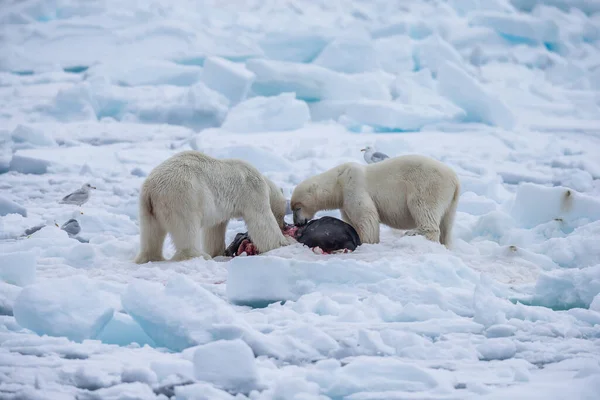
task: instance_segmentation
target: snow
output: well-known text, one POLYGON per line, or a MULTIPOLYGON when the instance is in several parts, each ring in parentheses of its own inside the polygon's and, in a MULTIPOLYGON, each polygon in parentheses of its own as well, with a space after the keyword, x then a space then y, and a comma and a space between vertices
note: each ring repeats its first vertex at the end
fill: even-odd
MULTIPOLYGON (((0 67, 0 397, 10 399, 175 399, 179 400, 286 399, 595 399, 600 388, 600 153, 600 25, 598 1, 535 0, 341 1, 148 2, 7 0, 0 11, 3 37, 0 67), (461 190, 451 249, 382 225, 380 243, 363 245, 349 254, 319 255, 298 243, 257 256, 133 264, 139 245, 138 201, 141 184, 155 166, 178 151, 195 149, 216 157, 245 159, 280 186, 288 200, 299 181, 345 162, 364 163, 360 149, 370 145, 391 156, 420 153, 449 164, 460 176, 461 190), (59 204, 59 200, 88 181, 97 188, 83 207, 59 204), (76 218, 82 231, 72 238, 59 227, 76 218)), ((234 219, 227 225, 226 244, 247 228, 243 220, 234 219)), ((168 237, 163 250, 167 259, 175 252, 168 237)), ((336 209, 316 214, 342 217, 336 209)))
POLYGON ((101 290, 95 282, 86 277, 71 277, 32 284, 24 288, 16 299, 13 310, 16 322, 23 327, 33 331, 40 335, 63 336, 75 341, 82 341, 86 339, 93 339, 105 326, 113 316, 115 303, 105 291, 101 290))
POLYGON ((437 110, 431 107, 416 105, 409 105, 398 102, 389 102, 373 100, 364 100, 362 101, 352 102, 345 107, 345 115, 349 124, 357 124, 370 126, 377 130, 402 131, 418 131, 427 125, 431 124, 459 119, 460 113, 452 114, 448 114, 437 110))
POLYGON ((245 133, 249 133, 269 131, 291 131, 299 129, 310 120, 310 112, 306 103, 296 99, 294 93, 283 93, 276 96, 266 97, 258 96, 247 100, 231 108, 221 127, 231 132, 245 133))
POLYGON ((333 40, 326 45, 312 63, 327 68, 331 70, 350 74, 359 73, 377 70, 380 68, 378 62, 375 48, 370 38, 367 34, 362 34, 359 33, 340 37, 333 40))
POLYGON ((493 338, 487 340, 483 343, 477 347, 477 349, 480 355, 480 359, 485 360, 502 360, 509 359, 515 356, 517 349, 515 344, 512 339, 498 338, 493 338))
POLYGON ((569 188, 560 186, 546 187, 529 183, 523 183, 517 190, 513 206, 511 212, 514 218, 518 220, 522 226, 530 228, 543 223, 558 219, 563 222, 568 223, 577 223, 578 220, 585 219, 589 222, 600 220, 600 202, 597 198, 583 194, 569 188))
POLYGON ((24 251, 22 252, 6 252, 0 255, 0 278, 5 282, 19 286, 26 286, 35 282, 36 272, 36 254, 31 251, 24 251))
POLYGON ((243 341, 238 338, 233 340, 218 340, 198 347, 193 356, 195 378, 201 381, 213 383, 217 387, 229 391, 246 393, 252 390, 257 386, 258 374, 258 370, 256 366, 255 357, 250 347, 243 341))
POLYGON ((487 123, 491 125, 498 126, 508 130, 514 127, 516 123, 515 117, 511 111, 504 102, 481 86, 475 79, 450 61, 445 60, 441 63, 438 73, 438 89, 441 94, 446 97, 458 106, 465 110, 466 114, 466 119, 470 121, 487 123))
POLYGON ((48 133, 41 130, 37 130, 29 126, 19 125, 14 130, 11 135, 12 139, 15 144, 20 144, 20 148, 28 148, 24 146, 28 146, 39 147, 52 146, 56 146, 56 143, 52 137, 48 133))
POLYGON ((366 98, 371 99, 386 100, 390 98, 387 75, 376 72, 367 72, 360 74, 347 74, 335 71, 313 64, 303 64, 272 60, 252 59, 246 63, 247 68, 256 74, 256 79, 252 87, 253 92, 259 95, 272 96, 287 92, 295 92, 298 99, 307 101, 330 100, 345 100, 366 98))
POLYGON ((149 60, 113 60, 95 65, 87 69, 84 73, 88 80, 101 79, 106 79, 115 84, 121 86, 135 86, 164 85, 187 86, 192 85, 200 80, 201 76, 207 73, 202 68, 195 66, 180 65, 171 61, 147 59, 149 60))
POLYGON ((18 214, 24 217, 27 217, 27 210, 23 207, 13 201, 2 196, 0 196, 0 215, 3 216, 10 214, 18 214))
POLYGON ((508 14, 498 12, 489 11, 473 13, 469 20, 470 24, 477 26, 485 26, 495 30, 499 33, 515 40, 525 40, 537 43, 546 43, 550 44, 555 43, 559 40, 559 27, 557 23, 553 21, 545 21, 529 15, 508 14))
POLYGON ((184 277, 172 279, 165 287, 155 283, 145 282, 138 282, 129 286, 122 296, 122 301, 124 309, 159 346, 180 351, 192 345, 210 342, 213 338, 213 325, 226 324, 235 318, 229 306, 211 293, 184 277), (178 314, 171 312, 175 309, 179 310, 178 314))
POLYGON ((209 57, 204 62, 202 74, 202 82, 208 87, 222 94, 228 98, 230 104, 234 105, 246 99, 255 77, 254 73, 247 70, 243 64, 238 64, 219 57, 209 57))

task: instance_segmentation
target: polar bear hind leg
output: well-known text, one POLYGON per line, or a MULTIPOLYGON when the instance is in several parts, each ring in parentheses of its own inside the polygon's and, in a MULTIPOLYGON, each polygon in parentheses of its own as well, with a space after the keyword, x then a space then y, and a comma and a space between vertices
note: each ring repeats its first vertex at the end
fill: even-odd
POLYGON ((452 245, 451 237, 453 226, 458 204, 460 195, 460 187, 456 187, 455 191, 450 205, 444 214, 441 221, 440 228, 440 243, 448 248, 452 245))
POLYGON ((176 251, 170 261, 183 261, 198 257, 201 257, 207 260, 212 259, 209 255, 199 249, 198 243, 199 235, 201 228, 201 216, 197 213, 191 215, 183 212, 172 212, 168 217, 167 230, 176 249, 176 251))
POLYGON ((430 204, 420 196, 416 194, 411 196, 407 200, 408 208, 416 224, 416 228, 407 231, 406 236, 413 236, 420 235, 424 236, 429 240, 440 243, 440 229, 441 221, 445 210, 437 204, 430 204))
POLYGON ((141 245, 140 250, 134 261, 136 264, 142 264, 153 261, 155 262, 164 261, 162 250, 167 231, 162 226, 153 213, 152 204, 149 196, 143 191, 141 195, 140 208, 140 239, 141 245))
POLYGON ((221 256, 225 254, 226 245, 225 242, 225 238, 228 221, 225 222, 214 225, 214 226, 203 228, 203 249, 208 255, 212 257, 221 256))

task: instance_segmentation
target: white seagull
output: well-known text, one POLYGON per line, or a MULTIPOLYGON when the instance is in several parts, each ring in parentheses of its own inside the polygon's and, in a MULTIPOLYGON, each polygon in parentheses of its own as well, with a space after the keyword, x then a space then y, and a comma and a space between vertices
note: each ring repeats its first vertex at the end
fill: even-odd
POLYGON ((69 204, 81 206, 89 200, 90 194, 90 189, 96 189, 96 187, 92 186, 88 183, 86 183, 79 189, 69 194, 62 199, 59 203, 62 204, 69 204))
POLYGON ((389 156, 381 152, 375 151, 371 146, 367 146, 363 149, 360 150, 365 152, 364 157, 364 158, 367 163, 370 164, 382 161, 389 158, 389 156))

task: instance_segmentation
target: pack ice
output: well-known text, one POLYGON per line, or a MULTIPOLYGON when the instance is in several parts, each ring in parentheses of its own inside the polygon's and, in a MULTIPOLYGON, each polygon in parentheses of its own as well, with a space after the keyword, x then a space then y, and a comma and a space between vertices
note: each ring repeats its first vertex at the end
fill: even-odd
MULTIPOLYGON (((3 30, 0 63, 0 399, 110 400, 493 399, 592 400, 600 394, 600 98, 600 3, 596 1, 536 0, 342 1, 286 0, 275 2, 151 2, 7 0, 0 9, 3 30), (300 181, 346 162, 366 165, 362 150, 368 146, 391 157, 419 153, 447 163, 459 175, 461 189, 451 248, 381 225, 379 244, 363 244, 351 253, 323 255, 297 243, 259 255, 133 264, 139 248, 139 190, 153 167, 180 151, 197 150, 218 158, 245 159, 280 187, 287 200, 300 181), (97 188, 81 207, 58 201, 87 182, 97 188), (79 233, 70 234, 60 227, 75 219, 79 233)), ((225 244, 247 229, 242 218, 228 223, 225 244)), ((162 251, 168 260, 175 252, 168 236, 162 251)), ((316 216, 343 217, 335 209, 318 212, 316 216)))

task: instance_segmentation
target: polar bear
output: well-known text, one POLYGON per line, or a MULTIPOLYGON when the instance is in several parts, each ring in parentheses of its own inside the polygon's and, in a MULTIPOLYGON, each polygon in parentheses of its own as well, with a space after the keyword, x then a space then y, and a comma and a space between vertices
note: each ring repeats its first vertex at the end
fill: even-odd
POLYGON ((135 260, 139 264, 151 261, 163 261, 162 248, 167 232, 171 235, 176 251, 171 261, 179 261, 197 257, 208 259, 225 253, 225 239, 226 228, 230 218, 243 218, 253 242, 261 253, 292 243, 283 234, 286 200, 281 189, 246 161, 232 159, 216 159, 197 151, 184 151, 169 158, 153 169, 142 185, 139 204, 140 232, 140 251, 135 260), (202 230, 203 250, 198 249, 198 241, 202 230))
POLYGON ((419 155, 405 155, 386 159, 378 163, 363 165, 351 162, 342 164, 318 175, 309 178, 297 185, 293 192, 290 205, 293 211, 294 224, 302 225, 312 218, 317 211, 323 210, 340 209, 342 218, 357 230, 362 243, 379 243, 379 224, 382 223, 396 229, 408 230, 407 235, 424 235, 427 239, 444 244, 449 249, 452 229, 460 192, 460 182, 455 172, 449 167, 434 159, 419 155))

